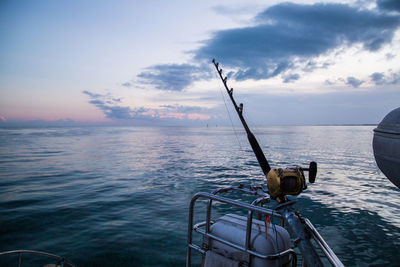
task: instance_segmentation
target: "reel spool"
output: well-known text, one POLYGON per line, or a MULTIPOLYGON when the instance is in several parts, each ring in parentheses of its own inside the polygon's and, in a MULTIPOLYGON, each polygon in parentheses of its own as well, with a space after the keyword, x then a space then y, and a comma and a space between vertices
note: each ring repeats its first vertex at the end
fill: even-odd
POLYGON ((316 178, 317 170, 317 162, 310 162, 309 168, 303 168, 299 167, 282 169, 283 168, 275 168, 270 170, 266 176, 267 180, 267 185, 271 198, 275 200, 279 203, 282 203, 286 201, 286 195, 298 195, 308 187, 305 180, 304 171, 309 171, 309 183, 314 183, 316 178))

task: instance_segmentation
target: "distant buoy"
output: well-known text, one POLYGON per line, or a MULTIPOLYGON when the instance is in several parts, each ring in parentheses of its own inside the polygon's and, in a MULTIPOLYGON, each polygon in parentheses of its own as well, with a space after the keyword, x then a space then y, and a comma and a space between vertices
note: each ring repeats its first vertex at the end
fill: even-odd
POLYGON ((379 123, 378 127, 374 129, 373 147, 375 160, 379 168, 391 182, 400 188, 400 108, 397 108, 386 115, 383 120, 379 123))

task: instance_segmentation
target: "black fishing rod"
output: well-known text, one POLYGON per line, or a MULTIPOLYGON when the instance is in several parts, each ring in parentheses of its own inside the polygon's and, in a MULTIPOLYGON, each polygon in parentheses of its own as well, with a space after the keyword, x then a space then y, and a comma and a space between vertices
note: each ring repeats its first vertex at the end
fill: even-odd
MULTIPOLYGON (((291 233, 297 237, 296 244, 299 249, 302 253, 306 266, 323 266, 320 258, 311 241, 310 229, 307 226, 304 219, 293 207, 294 201, 288 201, 286 195, 298 195, 307 187, 304 175, 304 171, 309 171, 309 182, 314 183, 317 171, 317 164, 311 161, 309 168, 298 167, 281 169, 271 169, 265 156, 255 137, 249 128, 243 116, 243 104, 237 105, 233 97, 233 88, 229 89, 227 85, 227 77, 222 77, 222 69, 219 68, 219 64, 213 59, 213 63, 218 72, 227 92, 246 131, 248 139, 250 143, 254 153, 263 172, 266 176, 267 181, 268 193, 272 199, 276 200, 280 204, 274 209, 282 215, 291 233)), ((334 266, 342 266, 340 260, 337 261, 341 264, 334 266)))
POLYGON ((307 187, 304 175, 304 171, 309 171, 309 182, 314 183, 317 171, 317 166, 316 162, 312 161, 308 168, 299 167, 280 169, 271 169, 271 168, 260 146, 252 132, 250 130, 243 116, 243 105, 242 103, 238 106, 233 96, 233 88, 229 89, 227 83, 227 77, 223 77, 222 70, 219 66, 219 63, 213 59, 212 61, 220 77, 239 117, 247 134, 248 139, 255 155, 262 170, 267 179, 267 184, 270 196, 280 203, 287 201, 286 195, 298 195, 307 187))
POLYGON ((304 262, 306 266, 324 266, 311 240, 313 232, 318 238, 317 244, 322 244, 320 247, 330 255, 328 258, 333 265, 342 267, 343 265, 326 244, 324 240, 319 235, 310 223, 309 224, 293 206, 296 201, 291 200, 286 197, 288 195, 298 195, 308 187, 305 180, 304 171, 308 171, 310 183, 314 183, 317 172, 317 163, 312 161, 307 169, 299 166, 288 168, 275 168, 271 169, 265 156, 255 137, 249 128, 243 116, 243 104, 237 105, 233 95, 233 88, 229 89, 227 85, 227 77, 222 77, 222 69, 219 68, 219 64, 213 59, 212 61, 220 77, 231 100, 247 134, 248 139, 250 143, 254 153, 263 172, 266 176, 267 181, 268 193, 271 198, 277 201, 279 205, 275 207, 276 212, 280 213, 288 227, 289 231, 296 237, 295 244, 302 253, 304 262))
POLYGON ((269 164, 259 144, 254 135, 250 130, 243 116, 243 105, 244 104, 240 103, 239 107, 233 97, 233 88, 229 89, 227 85, 227 77, 223 78, 222 73, 222 69, 219 68, 219 63, 217 63, 214 58, 212 61, 219 74, 219 75, 232 102, 245 130, 247 134, 247 137, 255 155, 262 170, 264 174, 266 176, 271 169, 269 164))

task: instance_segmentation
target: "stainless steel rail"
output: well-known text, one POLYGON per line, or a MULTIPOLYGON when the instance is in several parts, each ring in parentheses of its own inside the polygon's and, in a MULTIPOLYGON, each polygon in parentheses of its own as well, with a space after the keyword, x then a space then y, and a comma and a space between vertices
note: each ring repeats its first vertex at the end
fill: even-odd
POLYGON ((12 251, 0 252, 0 257, 2 256, 18 254, 18 267, 21 267, 22 265, 22 255, 25 254, 31 254, 48 257, 49 258, 57 259, 61 267, 63 267, 65 263, 67 266, 76 267, 76 265, 64 258, 54 254, 39 251, 29 250, 14 250, 12 251))
POLYGON ((250 266, 252 257, 257 257, 263 259, 276 259, 288 255, 292 255, 292 265, 296 265, 297 259, 297 255, 293 249, 289 249, 280 253, 268 255, 262 254, 250 249, 252 217, 255 212, 259 218, 262 215, 268 215, 277 218, 286 223, 295 240, 294 245, 299 247, 307 266, 324 266, 315 250, 315 248, 310 241, 310 237, 314 240, 332 266, 336 266, 340 267, 344 266, 308 219, 302 217, 292 206, 296 202, 288 202, 275 210, 268 209, 263 207, 255 206, 269 201, 269 195, 259 187, 247 189, 241 185, 239 186, 228 187, 216 190, 212 194, 208 193, 200 192, 194 195, 190 203, 189 210, 188 237, 186 264, 187 267, 191 266, 191 259, 192 249, 204 255, 208 248, 201 248, 197 245, 193 243, 193 231, 200 234, 208 239, 212 239, 220 242, 251 255, 249 265, 250 266), (246 230, 246 239, 245 246, 238 245, 213 234, 210 232, 211 220, 211 208, 213 200, 244 209, 248 211, 246 230), (207 206, 206 221, 193 225, 193 216, 195 203, 200 197, 209 201, 207 206), (261 196, 250 204, 232 199, 216 195, 219 193, 225 193, 231 191, 238 191, 254 195, 261 196))
POLYGON ((310 231, 314 238, 314 239, 322 250, 325 255, 327 255, 327 258, 333 266, 344 267, 343 263, 342 263, 336 255, 331 249, 325 241, 312 224, 308 219, 305 219, 305 222, 310 231))
MULTIPOLYGON (((204 192, 200 192, 194 195, 190 203, 189 214, 188 237, 188 246, 186 262, 187 267, 191 266, 191 256, 192 248, 204 254, 205 251, 192 243, 193 239, 193 230, 207 237, 218 241, 232 247, 247 253, 253 256, 258 257, 264 259, 274 259, 285 256, 289 254, 295 254, 294 250, 290 249, 278 254, 264 255, 250 249, 249 245, 249 241, 251 238, 251 230, 252 220, 248 219, 247 223, 246 232, 246 243, 245 247, 238 245, 223 239, 211 233, 209 227, 206 227, 205 231, 200 229, 199 227, 204 225, 209 226, 211 224, 209 211, 207 214, 207 221, 200 224, 196 224, 196 227, 193 226, 193 215, 195 202, 200 198, 203 198, 217 201, 241 208, 247 209, 250 216, 248 218, 252 217, 253 212, 256 212, 260 214, 267 215, 279 218, 283 217, 278 213, 266 208, 256 206, 224 197, 204 192)), ((295 255, 292 260, 295 267, 294 261, 298 259, 295 255)))

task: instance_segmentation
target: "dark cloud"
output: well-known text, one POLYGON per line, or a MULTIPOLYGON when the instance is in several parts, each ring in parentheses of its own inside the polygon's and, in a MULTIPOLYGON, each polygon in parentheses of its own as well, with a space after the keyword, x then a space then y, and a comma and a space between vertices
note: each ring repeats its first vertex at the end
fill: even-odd
POLYGON ((377 3, 377 5, 380 9, 390 11, 395 11, 400 12, 400 1, 398 0, 378 0, 377 3))
POLYGON ((171 122, 176 123, 183 120, 192 120, 190 121, 208 119, 213 117, 211 109, 195 106, 185 106, 177 104, 171 105, 162 105, 157 108, 146 108, 142 107, 132 108, 120 105, 121 100, 113 98, 109 93, 105 95, 93 93, 89 91, 84 91, 82 92, 90 97, 89 103, 92 104, 101 110, 107 118, 114 120, 118 120, 123 122, 128 121, 139 120, 145 123, 145 121, 170 123, 171 122))
POLYGON ((376 72, 371 75, 371 79, 375 84, 379 85, 384 83, 384 75, 385 74, 376 72))
POLYGON ((125 87, 129 87, 128 88, 133 86, 132 83, 128 82, 123 83, 121 85, 125 87))
POLYGON ((400 73, 393 73, 390 78, 388 82, 390 83, 388 84, 400 84, 400 73))
POLYGON ((363 83, 365 82, 363 81, 362 81, 356 78, 352 77, 348 77, 346 83, 346 84, 351 86, 355 88, 357 88, 363 83))
POLYGON ((90 97, 95 99, 101 97, 102 97, 102 95, 90 92, 86 90, 84 91, 83 92, 83 93, 88 95, 90 97))
MULTIPOLYGON (((195 60, 209 60, 215 57, 228 67, 236 69, 232 76, 237 80, 254 79, 266 79, 280 75, 290 70, 301 68, 312 70, 319 66, 312 61, 318 57, 343 46, 350 46, 356 44, 362 44, 363 48, 369 51, 377 51, 384 45, 391 42, 395 31, 400 25, 400 16, 381 13, 371 10, 362 10, 342 4, 323 4, 305 5, 289 3, 283 3, 269 8, 257 15, 254 26, 215 32, 212 38, 204 42, 203 46, 195 52, 195 60)), ((318 67, 326 67, 327 62, 318 67)))
POLYGON ((160 64, 148 68, 137 76, 141 79, 140 83, 153 85, 157 89, 161 90, 174 91, 181 91, 195 81, 208 78, 210 77, 210 72, 209 68, 199 67, 194 65, 188 64, 160 64))
POLYGON ((122 102, 118 99, 113 98, 109 95, 103 95, 90 92, 86 90, 82 92, 90 97, 89 103, 94 105, 98 108, 104 113, 107 118, 112 119, 126 120, 138 118, 149 118, 149 116, 143 114, 148 110, 142 107, 133 109, 129 107, 119 106, 118 103, 122 102))
MULTIPOLYGON (((345 48, 355 45, 360 45, 366 50, 372 52, 377 51, 385 45, 391 43, 395 32, 400 26, 400 15, 392 12, 380 12, 337 3, 324 4, 320 3, 311 5, 288 3, 283 3, 265 9, 254 18, 252 26, 218 31, 214 33, 211 39, 203 41, 200 48, 192 52, 194 61, 205 65, 183 64, 162 64, 149 67, 138 75, 139 83, 150 85, 159 90, 174 91, 182 91, 194 82, 212 77, 210 68, 205 67, 214 57, 230 70, 226 76, 237 80, 258 79, 267 79, 280 76, 286 84, 300 79, 301 73, 313 71, 317 69, 325 68, 334 63, 321 57, 333 51, 341 51, 345 48)), ((394 10, 400 1, 386 0, 378 0, 377 5, 379 9, 394 10)), ((356 87, 360 86, 362 82, 350 76, 344 83, 356 87)), ((215 11, 225 13, 237 12, 239 10, 217 6, 215 11)), ((132 86, 129 82, 122 86, 132 86)))
POLYGON ((97 106, 102 105, 104 105, 104 101, 95 99, 93 99, 89 101, 89 103, 97 106))
POLYGON ((283 76, 283 81, 284 83, 288 83, 293 82, 299 79, 300 77, 300 75, 298 74, 290 74, 283 76))
POLYGON ((317 62, 314 60, 310 59, 305 65, 302 69, 302 71, 307 72, 311 72, 317 69, 325 69, 334 63, 330 61, 322 62, 317 62))
POLYGON ((395 73, 391 72, 385 75, 384 73, 375 72, 370 76, 372 81, 377 85, 395 85, 400 83, 400 73, 395 73))
POLYGON ((98 107, 103 111, 107 118, 114 119, 130 119, 134 118, 132 110, 128 107, 115 106, 105 105, 97 105, 97 107, 98 107))

